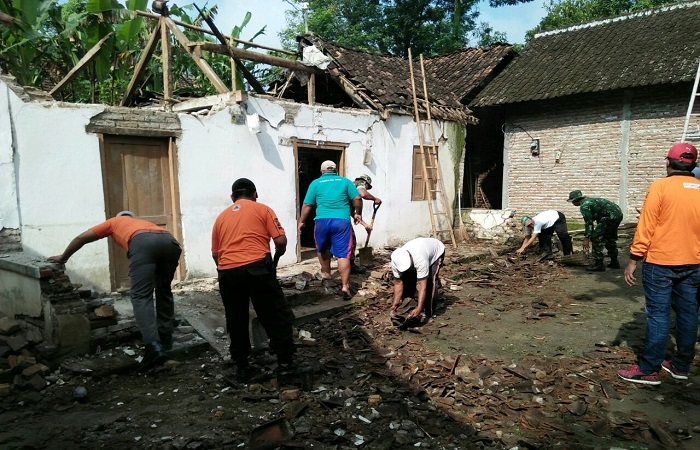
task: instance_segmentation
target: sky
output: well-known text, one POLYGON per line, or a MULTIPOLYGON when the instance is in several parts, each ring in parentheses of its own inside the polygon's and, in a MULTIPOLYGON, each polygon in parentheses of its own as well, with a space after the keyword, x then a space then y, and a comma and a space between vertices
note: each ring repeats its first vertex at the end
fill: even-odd
MULTIPOLYGON (((240 25, 247 11, 251 12, 252 16, 248 25, 244 28, 241 38, 247 40, 263 26, 267 26, 266 34, 255 39, 257 43, 279 48, 280 44, 278 34, 286 25, 285 16, 285 11, 292 8, 290 4, 282 0, 209 0, 209 4, 217 4, 220 12, 215 20, 217 27, 227 34, 235 25, 240 25)), ((524 43, 525 32, 536 26, 545 14, 544 6, 545 0, 533 0, 532 2, 513 6, 507 6, 496 8, 490 8, 487 1, 483 1, 479 4, 480 14, 478 22, 488 22, 497 31, 506 32, 509 43, 524 43)), ((173 0, 171 4, 188 4, 191 0, 173 0)))

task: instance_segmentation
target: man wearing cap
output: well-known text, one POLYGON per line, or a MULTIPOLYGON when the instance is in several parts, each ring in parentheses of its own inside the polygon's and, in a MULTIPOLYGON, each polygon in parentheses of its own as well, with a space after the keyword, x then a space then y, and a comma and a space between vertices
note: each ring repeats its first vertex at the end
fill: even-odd
POLYGON ((294 316, 276 277, 276 267, 280 258, 286 252, 287 240, 285 232, 273 210, 264 204, 257 202, 258 195, 254 183, 245 177, 233 182, 231 198, 233 205, 227 208, 217 217, 212 230, 212 256, 217 266, 220 293, 225 310, 227 328, 230 338, 230 352, 232 360, 236 365, 238 379, 244 382, 250 380, 251 370, 248 359, 252 352, 249 337, 249 306, 251 302, 270 341, 270 348, 276 354, 278 363, 278 377, 284 371, 289 372, 293 367, 294 345, 292 327, 294 316), (275 251, 274 256, 270 253, 270 240, 274 242, 275 251))
POLYGON ((632 286, 637 281, 634 275, 638 262, 643 260, 642 277, 647 321, 644 350, 637 362, 626 369, 618 370, 618 374, 622 379, 636 383, 656 385, 661 383, 659 373, 662 369, 678 380, 687 380, 694 357, 698 330, 698 301, 696 296, 700 282, 700 182, 691 174, 697 159, 697 149, 689 143, 678 143, 671 147, 666 158, 667 177, 654 181, 648 189, 630 250, 630 260, 624 272, 625 281, 632 286), (671 309, 676 313, 675 331, 676 352, 669 358, 665 357, 671 325, 671 309))
POLYGON ((411 297, 417 292, 417 305, 409 314, 407 318, 432 317, 435 307, 435 301, 437 297, 438 279, 439 271, 444 259, 445 247, 441 241, 433 238, 416 238, 406 243, 392 252, 391 257, 391 266, 394 277, 392 311, 395 312, 404 298, 411 297))
POLYGON ((555 210, 547 210, 538 214, 533 217, 525 216, 521 218, 521 224, 523 225, 525 234, 522 245, 515 253, 522 254, 526 248, 534 242, 535 238, 538 238, 540 251, 543 255, 552 256, 552 235, 556 233, 562 245, 564 256, 573 253, 572 240, 568 232, 565 215, 555 210))
POLYGON ((83 232, 72 240, 61 255, 53 256, 47 259, 55 262, 66 263, 72 255, 88 243, 110 236, 114 239, 115 243, 126 250, 129 261, 129 275, 131 286, 131 301, 134 312, 134 317, 141 333, 145 348, 145 354, 139 368, 142 372, 163 363, 167 358, 165 351, 171 349, 174 324, 174 301, 171 286, 181 253, 181 248, 178 242, 167 230, 148 221, 137 219, 131 211, 122 211, 112 218, 83 232), (155 310, 153 298, 155 288, 155 310))
MULTIPOLYGON (((362 199, 368 201, 372 201, 374 205, 379 205, 383 202, 379 198, 368 192, 372 187, 372 181, 370 175, 364 174, 355 179, 354 183, 362 199)), ((356 235, 353 228, 352 233, 353 245, 350 259, 351 267, 351 273, 356 274, 360 274, 365 273, 366 268, 360 266, 355 263, 357 242, 356 235)), ((365 221, 360 221, 359 224, 363 226, 369 233, 370 227, 365 221)), ((354 209, 351 205, 351 216, 353 215, 354 209)))
POLYGON ((350 257, 352 253, 352 223, 348 215, 348 205, 353 204, 353 218, 356 224, 362 222, 362 199, 358 190, 352 181, 337 174, 335 161, 324 161, 321 166, 321 176, 310 184, 304 199, 297 228, 301 232, 312 208, 316 207, 314 234, 318 257, 321 267, 321 275, 324 280, 331 278, 331 255, 336 256, 338 263, 338 270, 341 279, 343 299, 348 300, 352 297, 349 284, 350 272, 350 257))
POLYGON ((568 201, 579 207, 585 223, 584 238, 582 245, 584 251, 589 250, 589 242, 592 243, 592 249, 593 263, 585 269, 588 271, 605 271, 603 247, 607 250, 610 261, 608 267, 616 269, 620 268, 617 245, 618 229, 623 217, 620 207, 607 199, 584 196, 580 190, 575 190, 569 193, 568 201))

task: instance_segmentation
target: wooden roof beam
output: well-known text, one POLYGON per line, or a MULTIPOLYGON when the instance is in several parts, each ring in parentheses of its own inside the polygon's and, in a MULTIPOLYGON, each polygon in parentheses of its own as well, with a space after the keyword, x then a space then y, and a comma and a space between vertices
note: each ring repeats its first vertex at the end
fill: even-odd
MULTIPOLYGON (((235 42, 254 47, 290 55, 291 56, 297 56, 296 52, 276 48, 267 46, 250 41, 243 40, 226 36, 226 39, 235 42)), ((170 19, 176 24, 185 28, 211 35, 215 35, 213 32, 204 28, 189 24, 174 19, 170 19)), ((159 19, 161 16, 144 11, 137 10, 134 14, 153 19, 159 19)))
POLYGON ((303 72, 320 74, 325 72, 315 67, 305 65, 297 61, 242 49, 209 42, 198 42, 190 44, 199 46, 203 50, 221 54, 230 55, 239 59, 252 61, 290 69, 303 72))
POLYGON ((173 21, 173 20, 167 17, 163 17, 162 19, 181 45, 193 59, 214 86, 219 93, 225 93, 230 91, 226 85, 221 80, 211 67, 198 53, 195 48, 190 45, 191 43, 184 34, 173 21))
POLYGON ((52 97, 56 93, 61 91, 69 83, 76 77, 83 68, 97 56, 103 45, 114 33, 110 32, 105 36, 91 48, 71 70, 63 79, 59 81, 49 93, 52 97))
POLYGON ((152 31, 148 41, 134 70, 134 73, 124 94, 120 103, 120 106, 126 106, 130 101, 135 89, 136 84, 142 73, 145 66, 146 66, 153 54, 157 43, 161 35, 162 22, 160 20, 152 31))

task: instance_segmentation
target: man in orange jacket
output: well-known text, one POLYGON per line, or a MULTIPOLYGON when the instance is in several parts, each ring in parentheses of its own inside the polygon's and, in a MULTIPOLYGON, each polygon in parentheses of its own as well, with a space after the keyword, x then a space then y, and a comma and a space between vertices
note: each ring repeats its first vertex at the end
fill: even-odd
POLYGON ((638 262, 643 260, 642 277, 647 318, 645 348, 637 363, 617 373, 622 379, 637 383, 655 385, 661 384, 659 371, 663 369, 675 379, 687 380, 691 364, 694 359, 698 325, 698 301, 696 296, 700 282, 700 183, 691 172, 696 165, 697 149, 689 143, 678 143, 671 147, 666 158, 667 177, 651 183, 646 196, 630 251, 630 260, 624 272, 625 281, 632 286, 637 281, 634 275, 638 262), (676 314, 676 351, 671 358, 666 358, 666 351, 669 338, 671 320, 670 315, 672 308, 676 314))

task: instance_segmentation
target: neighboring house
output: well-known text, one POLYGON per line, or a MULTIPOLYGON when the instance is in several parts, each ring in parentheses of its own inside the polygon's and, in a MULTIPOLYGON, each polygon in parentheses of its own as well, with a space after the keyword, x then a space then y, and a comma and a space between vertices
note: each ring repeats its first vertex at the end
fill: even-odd
POLYGON ((585 194, 604 197, 621 204, 626 220, 635 221, 650 181, 665 176, 664 156, 672 144, 680 140, 700 55, 700 2, 695 1, 589 23, 536 35, 527 45, 522 53, 469 104, 480 121, 500 122, 503 129, 502 145, 495 144, 489 151, 503 153, 504 172, 501 185, 496 188, 501 191, 503 207, 527 214, 553 208, 575 218, 580 215, 577 208, 566 202, 568 192, 580 188, 585 194))
MULTIPOLYGON (((431 219, 427 205, 407 60, 348 50, 325 42, 335 61, 323 73, 315 74, 311 94, 292 79, 280 90, 288 97, 295 93, 304 104, 268 95, 221 94, 210 112, 166 112, 162 107, 134 108, 62 103, 14 85, 13 79, 0 76, 0 219, 4 230, 0 237, 15 248, 20 235, 23 251, 43 257, 59 253, 75 235, 126 208, 170 229, 184 246, 179 278, 215 276, 210 249, 211 226, 219 212, 229 204, 230 184, 238 177, 249 177, 256 183, 261 201, 275 209, 289 237, 289 249, 280 262, 287 265, 315 255, 312 236, 296 233, 296 222, 308 182, 318 177, 322 160, 337 160, 341 174, 352 178, 365 173, 373 178, 373 192, 384 200, 372 234, 372 246, 391 246, 431 232, 431 219)), ((460 92, 432 75, 448 68, 449 58, 426 60, 435 141, 447 204, 455 206, 467 124, 476 123, 460 92)), ((75 282, 105 291, 118 288, 128 283, 125 252, 103 240, 90 244, 71 258, 66 268, 75 282)), ((477 90, 492 74, 482 55, 489 51, 474 50, 474 75, 468 79, 477 90)), ((430 143, 429 126, 422 126, 424 143, 430 143)), ((416 83, 421 86, 420 67, 416 64, 416 83)), ((509 45, 491 54, 513 52, 509 45)), ((463 68, 469 66, 458 53, 454 53, 463 68)), ((419 109, 425 114, 425 103, 419 100, 419 109)), ((357 226, 360 239, 366 232, 357 226)), ((366 204, 366 217, 372 209, 366 204)))

